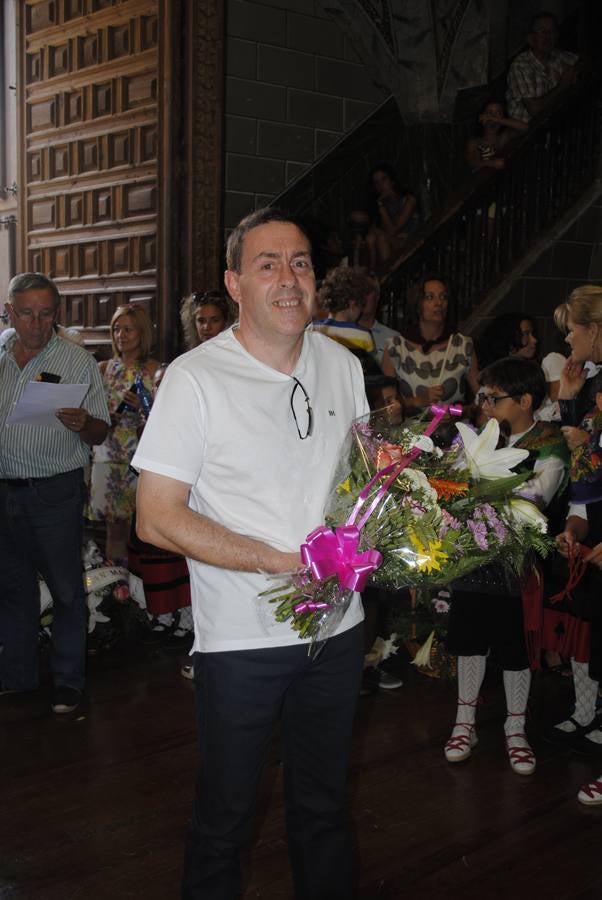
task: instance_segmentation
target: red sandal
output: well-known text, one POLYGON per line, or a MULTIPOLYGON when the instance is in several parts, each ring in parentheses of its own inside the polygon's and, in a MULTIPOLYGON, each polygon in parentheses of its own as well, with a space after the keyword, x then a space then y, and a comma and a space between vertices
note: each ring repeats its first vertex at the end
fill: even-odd
POLYGON ((602 805, 602 775, 601 778, 582 786, 578 793, 577 798, 579 802, 587 806, 602 805))
POLYGON ((530 775, 534 773, 536 766, 536 758, 532 749, 528 743, 525 733, 516 733, 514 734, 506 735, 506 746, 511 768, 516 774, 523 775, 530 775), (509 746, 509 741, 513 739, 520 739, 524 741, 525 745, 513 746, 509 746))
POLYGON ((474 728, 472 724, 456 722, 454 728, 462 728, 466 729, 466 733, 454 734, 453 731, 444 748, 444 752, 446 760, 451 763, 455 763, 463 761, 469 758, 478 741, 474 728))

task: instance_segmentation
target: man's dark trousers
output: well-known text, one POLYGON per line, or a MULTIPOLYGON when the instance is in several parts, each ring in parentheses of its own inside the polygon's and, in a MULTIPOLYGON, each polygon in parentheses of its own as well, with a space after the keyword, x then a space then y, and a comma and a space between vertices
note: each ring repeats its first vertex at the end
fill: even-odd
POLYGON ((267 649, 194 654, 194 661, 201 764, 186 852, 182 897, 186 900, 233 900, 240 895, 240 855, 247 840, 261 768, 276 719, 280 718, 286 817, 290 856, 297 900, 350 900, 354 895, 354 865, 343 813, 344 792, 354 713, 360 685, 363 660, 363 625, 359 625, 328 641, 316 660, 309 659, 306 644, 267 649))
POLYGON ((45 479, 30 479, 27 484, 0 481, 0 679, 3 689, 32 690, 38 687, 40 602, 37 573, 41 573, 53 598, 52 647, 51 665, 55 686, 68 686, 80 690, 84 687, 86 648, 86 605, 81 556, 82 544, 84 487, 82 469, 77 469, 45 479))

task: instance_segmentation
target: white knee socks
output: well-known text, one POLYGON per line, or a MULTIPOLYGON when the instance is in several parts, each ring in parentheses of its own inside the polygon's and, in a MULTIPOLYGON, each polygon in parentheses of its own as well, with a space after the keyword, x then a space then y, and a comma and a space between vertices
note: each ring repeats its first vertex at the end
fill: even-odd
POLYGON ((486 656, 459 656, 457 661, 458 677, 458 704, 456 722, 466 724, 475 724, 476 707, 486 668, 486 656))
POLYGON ((506 735, 525 734, 525 716, 531 681, 531 672, 529 668, 518 671, 503 670, 503 678, 507 707, 507 716, 504 727, 506 735))
MULTIPOLYGON (((589 668, 588 663, 578 662, 573 658, 571 658, 575 696, 575 704, 572 717, 579 725, 586 726, 593 720, 595 715, 598 686, 598 682, 589 677, 589 668)), ((559 730, 569 733, 576 731, 575 725, 568 719, 554 726, 559 730)))

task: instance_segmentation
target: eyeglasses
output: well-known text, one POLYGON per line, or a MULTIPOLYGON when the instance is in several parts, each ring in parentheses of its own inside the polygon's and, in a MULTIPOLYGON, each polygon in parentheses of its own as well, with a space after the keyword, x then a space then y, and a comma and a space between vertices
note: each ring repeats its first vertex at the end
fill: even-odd
POLYGON ((310 403, 310 399, 302 383, 295 377, 291 376, 294 384, 290 399, 290 404, 297 431, 300 439, 304 440, 311 435, 313 427, 313 413, 310 403), (306 426, 303 430, 300 428, 299 421, 295 407, 294 399, 299 387, 305 401, 305 409, 300 414, 300 416, 306 417, 306 426))
POLYGON ((221 297, 218 291, 212 290, 208 290, 203 292, 192 292, 192 302, 199 305, 210 303, 221 297))
POLYGON ((479 392, 476 396, 476 401, 479 406, 482 406, 486 404, 495 407, 499 401, 506 399, 513 398, 518 395, 488 395, 483 392, 479 392))
POLYGON ((57 313, 56 309, 43 309, 36 313, 32 310, 28 309, 21 311, 17 310, 14 305, 10 304, 11 309, 17 318, 25 321, 30 322, 36 319, 43 322, 49 322, 55 319, 57 313))

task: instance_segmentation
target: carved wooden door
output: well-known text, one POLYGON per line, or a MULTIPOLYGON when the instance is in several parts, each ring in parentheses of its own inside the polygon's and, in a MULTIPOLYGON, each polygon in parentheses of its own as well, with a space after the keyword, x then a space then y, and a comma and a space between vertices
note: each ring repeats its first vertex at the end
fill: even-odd
POLYGON ((20 160, 21 234, 20 269, 43 272, 55 279, 61 293, 61 322, 81 328, 87 345, 106 355, 110 340, 108 326, 115 307, 131 301, 145 304, 158 328, 159 345, 164 346, 169 325, 158 304, 161 281, 166 279, 158 234, 162 168, 170 162, 164 157, 159 163, 159 121, 170 122, 159 91, 159 31, 169 17, 169 4, 155 0, 21 0, 21 85, 20 160))

